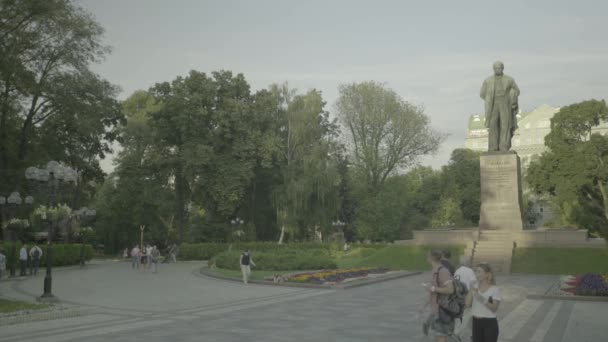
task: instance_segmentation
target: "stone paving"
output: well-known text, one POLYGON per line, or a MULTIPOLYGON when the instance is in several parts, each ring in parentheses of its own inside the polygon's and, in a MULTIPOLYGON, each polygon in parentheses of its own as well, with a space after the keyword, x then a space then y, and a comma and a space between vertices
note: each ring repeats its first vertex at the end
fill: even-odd
MULTIPOLYGON (((144 273, 131 270, 130 263, 105 263, 90 266, 82 270, 75 268, 56 271, 53 278, 53 292, 62 300, 89 313, 80 317, 0 327, 0 341, 44 342, 75 341, 97 342, 102 341, 347 341, 425 341, 415 312, 422 299, 423 292, 420 283, 429 279, 429 273, 347 290, 302 289, 251 284, 247 285, 204 277, 198 271, 203 263, 191 262, 163 265, 158 274, 144 273)), ((532 293, 543 293, 556 278, 549 276, 509 276, 498 278, 504 297, 499 313, 502 342, 570 342, 599 341, 606 337, 603 327, 608 311, 608 303, 524 299, 526 295, 532 293)), ((0 295, 11 298, 33 298, 41 292, 44 274, 21 281, 0 282, 0 295)))

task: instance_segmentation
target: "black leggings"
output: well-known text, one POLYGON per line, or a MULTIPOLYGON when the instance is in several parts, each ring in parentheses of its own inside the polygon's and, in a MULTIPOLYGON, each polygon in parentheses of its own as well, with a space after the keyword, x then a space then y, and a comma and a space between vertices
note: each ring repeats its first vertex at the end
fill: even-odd
POLYGON ((499 332, 498 322, 496 318, 479 318, 473 317, 472 334, 473 332, 473 342, 497 342, 498 338, 499 332))

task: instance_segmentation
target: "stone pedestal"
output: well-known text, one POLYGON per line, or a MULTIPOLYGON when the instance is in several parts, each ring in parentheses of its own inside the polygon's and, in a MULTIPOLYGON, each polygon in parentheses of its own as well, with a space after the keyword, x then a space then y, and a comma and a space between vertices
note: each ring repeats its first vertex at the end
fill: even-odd
POLYGON ((483 153, 480 158, 481 196, 481 202, 480 219, 479 226, 482 233, 485 230, 498 230, 515 233, 523 230, 521 171, 520 160, 515 152, 493 152, 483 153))

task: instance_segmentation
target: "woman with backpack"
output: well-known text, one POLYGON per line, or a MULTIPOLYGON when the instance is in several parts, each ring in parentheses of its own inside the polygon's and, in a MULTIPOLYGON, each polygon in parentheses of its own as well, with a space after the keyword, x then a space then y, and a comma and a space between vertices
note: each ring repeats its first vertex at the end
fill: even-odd
POLYGON ((499 328, 496 313, 500 304, 501 296, 494 277, 491 267, 486 263, 476 264, 475 271, 477 281, 473 280, 470 284, 466 302, 467 306, 472 307, 471 312, 473 319, 472 330, 473 342, 497 342, 499 333, 499 328))
POLYGON ((454 293, 454 288, 452 276, 450 272, 446 267, 442 265, 442 258, 443 256, 441 251, 433 250, 428 254, 427 261, 431 264, 432 270, 432 276, 430 284, 426 283, 422 284, 428 292, 428 299, 421 309, 422 312, 429 304, 431 308, 431 313, 423 327, 424 334, 428 334, 429 330, 434 337, 436 342, 446 342, 450 336, 454 336, 454 331, 455 323, 454 318, 442 312, 439 306, 439 302, 442 297, 449 296, 454 293))

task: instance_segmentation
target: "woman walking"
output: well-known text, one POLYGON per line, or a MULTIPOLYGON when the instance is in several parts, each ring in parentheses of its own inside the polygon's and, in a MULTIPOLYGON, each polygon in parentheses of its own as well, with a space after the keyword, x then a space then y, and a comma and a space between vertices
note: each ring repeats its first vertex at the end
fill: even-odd
POLYGON ((472 307, 471 312, 473 319, 472 330, 473 342, 497 342, 499 333, 499 328, 496 313, 500 304, 501 296, 494 277, 491 267, 486 263, 480 263, 475 268, 475 273, 477 280, 470 283, 469 290, 466 300, 466 305, 472 307))

